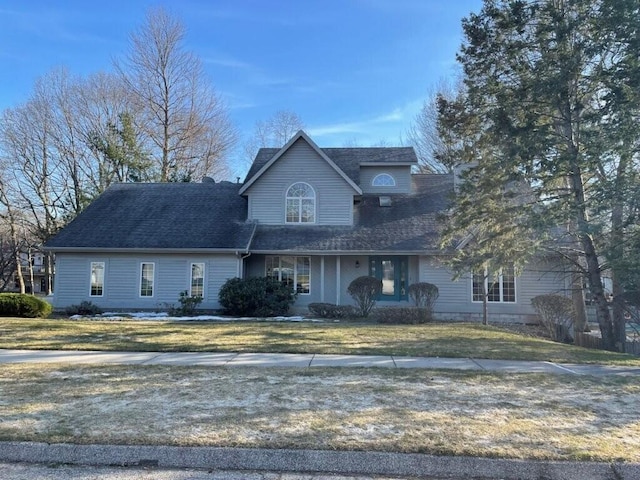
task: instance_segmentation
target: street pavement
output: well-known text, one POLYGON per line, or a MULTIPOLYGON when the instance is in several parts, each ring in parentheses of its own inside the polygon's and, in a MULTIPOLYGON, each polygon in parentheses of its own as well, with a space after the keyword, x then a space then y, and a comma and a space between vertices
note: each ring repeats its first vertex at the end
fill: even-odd
POLYGON ((0 479, 5 480, 107 480, 395 480, 400 478, 364 476, 344 476, 320 474, 305 474, 268 472, 254 472, 184 469, 163 469, 144 467, 113 467, 78 465, 7 463, 0 463, 0 479))
MULTIPOLYGON (((94 479, 125 480, 351 480, 419 478, 437 480, 443 479, 526 480, 640 480, 640 463, 554 462, 465 457, 442 457, 430 455, 383 452, 250 449, 199 447, 46 444, 33 442, 0 442, 0 480, 58 479, 85 480, 94 479)), ((540 361, 523 361, 456 358, 295 354, 156 352, 56 351, 46 350, 6 350, 0 350, 0 364, 27 363, 161 365, 173 366, 278 367, 301 368, 340 367, 449 369, 514 373, 543 373, 563 375, 589 375, 640 376, 640 367, 564 364, 540 361)))

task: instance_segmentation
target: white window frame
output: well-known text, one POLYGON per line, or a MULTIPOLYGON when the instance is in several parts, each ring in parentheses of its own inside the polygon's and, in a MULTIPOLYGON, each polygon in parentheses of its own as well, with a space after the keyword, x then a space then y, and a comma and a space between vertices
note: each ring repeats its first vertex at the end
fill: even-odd
POLYGON ((205 269, 205 262, 190 262, 189 277, 190 281, 189 288, 189 295, 193 297, 194 295, 193 291, 194 283, 193 268, 197 265, 201 267, 202 275, 202 291, 201 295, 197 295, 201 298, 205 298, 205 278, 206 274, 205 269))
POLYGON ((311 260, 311 256, 299 256, 277 255, 267 255, 265 258, 265 276, 276 279, 277 281, 282 282, 282 258, 290 258, 293 265, 293 290, 300 295, 311 295, 312 287, 311 260), (297 292, 298 278, 298 259, 307 259, 309 268, 308 276, 309 280, 308 292, 297 292), (269 260, 274 258, 278 258, 278 273, 277 277, 269 273, 267 265, 269 260))
POLYGON ((153 298, 155 295, 155 262, 140 262, 140 270, 138 290, 139 296, 141 298, 153 298), (143 295, 142 287, 144 270, 144 265, 151 265, 152 270, 151 281, 151 295, 143 295))
POLYGON ((90 262, 90 293, 89 291, 90 297, 104 297, 105 284, 106 270, 106 265, 104 261, 97 261, 95 262, 90 262), (94 290, 93 285, 94 284, 93 280, 94 266, 102 265, 102 281, 100 286, 101 290, 101 294, 94 294, 93 291, 94 290))
MULTIPOLYGON (((517 304, 517 278, 511 267, 513 278, 513 301, 509 300, 509 301, 504 300, 505 296, 504 287, 505 286, 504 281, 503 269, 501 268, 497 276, 490 279, 495 279, 498 284, 499 290, 499 300, 491 300, 487 298, 487 303, 498 304, 517 304)), ((472 303, 483 303, 483 299, 477 300, 474 299, 474 277, 476 276, 475 272, 471 272, 471 297, 472 303)), ((485 290, 488 296, 489 282, 490 277, 488 274, 488 270, 484 269, 484 282, 485 290)))
POLYGON ((371 185, 374 187, 396 187, 396 179, 390 174, 385 172, 377 175, 372 179, 371 185), (387 183, 385 179, 390 179, 391 183, 387 183))
POLYGON ((314 188, 309 184, 305 182, 295 182, 288 187, 285 194, 285 208, 284 215, 286 224, 315 224, 317 215, 317 196, 314 188), (305 185, 310 189, 312 196, 305 197, 291 196, 289 194, 292 188, 298 185, 305 185), (313 217, 312 221, 303 221, 303 200, 312 200, 313 204, 313 217), (294 200, 297 204, 297 221, 290 221, 288 218, 289 202, 294 200))

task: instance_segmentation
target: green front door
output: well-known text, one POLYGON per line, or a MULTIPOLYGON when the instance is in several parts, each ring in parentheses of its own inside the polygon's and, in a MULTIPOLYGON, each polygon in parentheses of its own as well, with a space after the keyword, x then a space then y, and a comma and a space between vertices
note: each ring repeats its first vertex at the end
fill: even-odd
POLYGON ((382 301, 398 301, 407 299, 407 256, 371 256, 369 260, 370 275, 382 281, 382 291, 378 299, 382 301))

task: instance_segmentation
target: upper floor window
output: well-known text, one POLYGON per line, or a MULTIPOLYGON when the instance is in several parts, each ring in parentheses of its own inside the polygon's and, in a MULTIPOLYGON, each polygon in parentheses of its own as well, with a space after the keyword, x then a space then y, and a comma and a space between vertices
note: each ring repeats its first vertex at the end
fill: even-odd
POLYGON ((286 223, 315 223, 315 191, 309 184, 300 182, 294 184, 287 190, 286 199, 286 223))
POLYGON ((394 177, 389 174, 385 173, 381 173, 374 177, 372 181, 372 186, 376 187, 387 186, 397 186, 394 177))
POLYGON ((497 275, 491 275, 487 270, 481 271, 475 271, 472 275, 473 279, 472 294, 472 302, 483 302, 483 293, 486 292, 488 302, 505 303, 516 303, 516 290, 515 273, 513 267, 501 268, 497 275))

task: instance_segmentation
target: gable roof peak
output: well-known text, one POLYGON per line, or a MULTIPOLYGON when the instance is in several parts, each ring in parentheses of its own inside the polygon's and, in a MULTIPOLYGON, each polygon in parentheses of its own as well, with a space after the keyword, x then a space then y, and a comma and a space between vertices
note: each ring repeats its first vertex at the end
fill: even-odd
POLYGON ((282 148, 277 151, 273 157, 254 174, 251 178, 247 178, 239 193, 243 195, 250 186, 279 159, 283 156, 286 151, 300 139, 304 141, 326 162, 355 190, 357 194, 362 194, 362 191, 358 185, 332 160, 318 146, 303 130, 299 130, 282 148))

